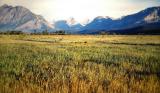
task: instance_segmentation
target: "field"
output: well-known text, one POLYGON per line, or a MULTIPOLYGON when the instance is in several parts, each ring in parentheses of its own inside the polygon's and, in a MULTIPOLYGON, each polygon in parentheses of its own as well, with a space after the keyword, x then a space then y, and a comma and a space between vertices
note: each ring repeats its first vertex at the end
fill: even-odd
POLYGON ((0 93, 160 93, 160 36, 153 36, 133 35, 129 36, 125 35, 0 35, 0 93))

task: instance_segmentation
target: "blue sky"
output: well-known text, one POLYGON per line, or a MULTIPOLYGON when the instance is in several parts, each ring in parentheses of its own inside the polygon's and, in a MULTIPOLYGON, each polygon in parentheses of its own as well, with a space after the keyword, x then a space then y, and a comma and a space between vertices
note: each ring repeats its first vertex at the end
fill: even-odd
POLYGON ((73 17, 77 20, 82 22, 89 18, 90 19, 92 19, 97 16, 109 16, 114 18, 118 18, 122 16, 134 13, 144 9, 148 7, 156 6, 160 6, 160 0, 0 0, 0 5, 7 4, 15 6, 18 5, 24 6, 29 9, 33 12, 41 15, 49 21, 57 20, 66 19, 73 17))

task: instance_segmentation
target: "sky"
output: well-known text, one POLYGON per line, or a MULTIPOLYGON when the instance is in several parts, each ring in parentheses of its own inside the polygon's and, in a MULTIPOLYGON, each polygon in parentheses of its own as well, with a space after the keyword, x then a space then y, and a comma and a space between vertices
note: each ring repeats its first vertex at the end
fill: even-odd
POLYGON ((135 13, 148 7, 156 6, 160 6, 160 0, 0 0, 0 5, 6 4, 14 6, 20 5, 18 6, 23 6, 29 9, 34 13, 41 15, 47 20, 50 22, 52 22, 58 20, 65 20, 73 17, 76 20, 80 22, 82 22, 88 19, 92 19, 98 16, 109 16, 113 18, 119 18, 119 17, 134 13, 135 13))

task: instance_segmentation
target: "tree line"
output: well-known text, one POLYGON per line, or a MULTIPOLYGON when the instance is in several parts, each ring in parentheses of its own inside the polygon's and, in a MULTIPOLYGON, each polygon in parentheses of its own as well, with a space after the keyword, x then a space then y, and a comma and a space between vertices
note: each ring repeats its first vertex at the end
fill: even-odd
POLYGON ((37 35, 63 35, 67 34, 65 31, 61 30, 53 32, 49 32, 46 30, 45 30, 41 32, 32 31, 34 32, 29 33, 21 31, 8 31, 0 32, 0 34, 7 35, 19 35, 24 34, 37 35))

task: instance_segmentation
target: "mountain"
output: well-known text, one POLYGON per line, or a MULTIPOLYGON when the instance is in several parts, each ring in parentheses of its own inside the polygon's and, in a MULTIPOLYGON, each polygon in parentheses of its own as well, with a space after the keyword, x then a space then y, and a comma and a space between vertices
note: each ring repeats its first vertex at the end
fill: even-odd
POLYGON ((26 32, 34 32, 32 31, 43 32, 41 31, 47 30, 51 31, 53 30, 53 26, 46 21, 42 16, 38 15, 37 15, 33 13, 29 10, 26 8, 21 6, 17 6, 15 7, 7 5, 4 5, 0 7, 0 31, 7 31, 14 30, 18 30, 26 32))
POLYGON ((78 22, 73 18, 70 18, 67 20, 66 21, 69 26, 72 26, 78 24, 78 22))
POLYGON ((129 15, 122 18, 118 20, 116 20, 117 24, 115 24, 115 27, 118 29, 122 29, 129 28, 142 25, 145 25, 149 23, 155 23, 160 21, 160 7, 150 7, 152 8, 148 8, 135 14, 129 15))
POLYGON ((133 29, 134 28, 141 27, 139 26, 143 27, 143 31, 145 28, 145 30, 150 29, 151 31, 151 29, 147 27, 151 24, 153 29, 153 25, 154 27, 154 29, 160 29, 160 24, 159 26, 160 18, 160 7, 150 7, 152 8, 148 8, 144 10, 134 14, 126 16, 124 16, 121 18, 117 19, 113 19, 109 17, 102 17, 100 16, 96 18, 91 22, 84 27, 82 31, 78 32, 82 34, 86 34, 85 33, 87 34, 92 33, 97 33, 101 31, 105 31, 106 32, 111 31, 115 31, 117 32, 119 30, 133 29), (154 25, 155 23, 155 27, 154 25))
POLYGON ((103 34, 107 33, 108 34, 121 34, 125 35, 123 34, 128 35, 135 35, 139 34, 144 35, 160 35, 160 22, 155 22, 157 23, 150 23, 143 25, 138 26, 131 28, 124 29, 112 30, 104 30, 90 31, 86 32, 88 31, 86 29, 85 33, 84 32, 83 30, 81 33, 81 34, 100 34, 104 33, 103 34))
POLYGON ((69 33, 75 33, 79 31, 82 31, 80 30, 84 27, 73 18, 68 19, 70 20, 60 20, 53 23, 55 24, 53 24, 56 30, 64 30, 69 33))
POLYGON ((113 19, 107 16, 105 17, 101 16, 96 17, 92 22, 91 22, 84 27, 83 30, 91 30, 89 31, 101 30, 108 29, 108 31, 111 27, 113 23, 114 25, 114 20, 111 20, 113 19))
POLYGON ((69 25, 68 25, 66 20, 60 20, 55 22, 53 23, 55 24, 53 24, 56 30, 67 30, 67 32, 70 28, 69 25))

